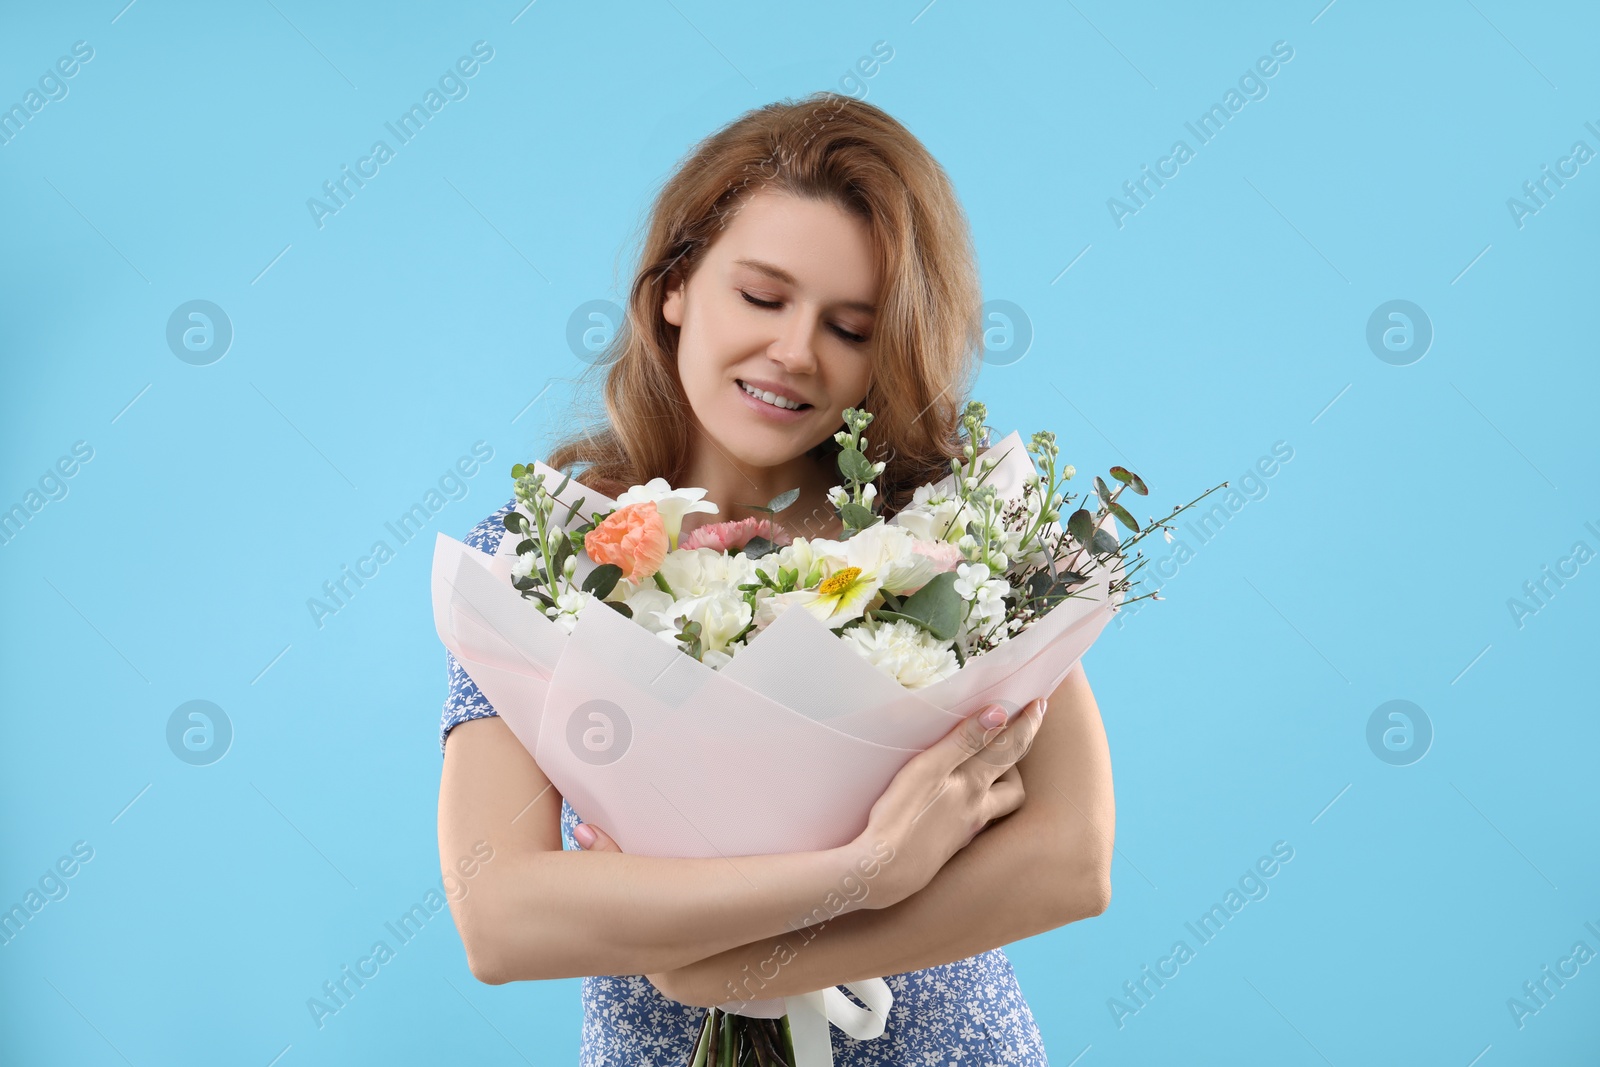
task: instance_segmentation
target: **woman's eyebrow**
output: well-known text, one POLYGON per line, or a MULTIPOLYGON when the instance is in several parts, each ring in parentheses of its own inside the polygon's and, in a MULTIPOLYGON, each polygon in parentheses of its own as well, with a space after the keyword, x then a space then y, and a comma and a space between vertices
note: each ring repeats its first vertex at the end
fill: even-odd
MULTIPOLYGON (((746 267, 792 286, 798 286, 797 280, 788 272, 773 264, 754 259, 742 258, 734 261, 734 265, 746 267)), ((870 303, 855 301, 842 301, 839 306, 876 315, 877 307, 870 303)))

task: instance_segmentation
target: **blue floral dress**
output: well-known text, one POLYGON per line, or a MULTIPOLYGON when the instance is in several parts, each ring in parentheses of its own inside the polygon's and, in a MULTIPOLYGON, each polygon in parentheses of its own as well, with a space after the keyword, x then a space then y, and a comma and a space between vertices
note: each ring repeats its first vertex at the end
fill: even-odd
MULTIPOLYGON (((948 964, 884 977, 894 997, 883 1035, 860 1041, 830 1026, 835 1067, 867 1067, 871 1065, 915 1065, 919 1067, 988 1067, 1001 1064, 1046 1067, 1047 1060, 1040 1032, 1007 958, 999 948, 948 964)), ((689 1059, 707 1008, 684 1005, 665 997, 644 976, 591 976, 581 980, 583 1017, 579 1067, 681 1067, 689 1059)), ((461 722, 497 713, 451 653, 446 652, 449 688, 441 723, 441 755, 450 729, 461 722)), ((512 499, 465 536, 464 543, 492 555, 506 531, 500 520, 516 503, 512 499)), ((561 828, 564 849, 580 848, 571 835, 580 818, 563 798, 561 828)))

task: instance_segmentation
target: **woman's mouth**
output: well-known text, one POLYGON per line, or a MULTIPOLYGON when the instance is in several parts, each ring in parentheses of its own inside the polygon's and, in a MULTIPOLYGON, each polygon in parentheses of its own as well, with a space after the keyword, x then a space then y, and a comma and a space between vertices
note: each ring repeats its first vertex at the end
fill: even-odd
POLYGON ((746 403, 756 410, 769 417, 789 421, 802 417, 804 413, 812 409, 811 404, 794 400, 771 391, 760 389, 741 380, 736 379, 735 384, 746 403))

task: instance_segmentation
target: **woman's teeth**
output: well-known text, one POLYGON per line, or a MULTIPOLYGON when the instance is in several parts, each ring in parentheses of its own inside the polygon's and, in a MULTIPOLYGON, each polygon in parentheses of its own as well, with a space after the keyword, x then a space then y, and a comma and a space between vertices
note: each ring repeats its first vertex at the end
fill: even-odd
POLYGON ((791 410, 798 410, 804 405, 773 393, 757 389, 741 380, 739 384, 748 394, 775 406, 791 410))

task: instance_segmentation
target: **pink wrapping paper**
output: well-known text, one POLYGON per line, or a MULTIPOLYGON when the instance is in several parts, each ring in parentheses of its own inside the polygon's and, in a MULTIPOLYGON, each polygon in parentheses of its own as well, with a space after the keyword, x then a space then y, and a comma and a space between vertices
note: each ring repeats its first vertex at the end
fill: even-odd
MULTIPOLYGON (((439 534, 431 577, 434 620, 441 639, 580 817, 605 829, 628 854, 680 857, 734 856, 829 849, 849 843, 864 829, 871 806, 903 765, 987 702, 1000 703, 1011 716, 1031 700, 1051 694, 1091 646, 1122 601, 1106 594, 1115 571, 1097 566, 1085 587, 1016 637, 969 661, 950 679, 911 691, 874 667, 805 610, 786 610, 719 671, 700 663, 604 604, 584 607, 570 636, 510 586, 509 565, 517 537, 508 534, 493 557, 439 534)), ((1002 459, 991 479, 1003 497, 1015 496, 1032 464, 1015 432, 989 450, 1002 459)), ((574 480, 560 496, 563 504, 585 497, 582 514, 614 504, 574 480)), ((744 1002, 736 1010, 749 1015, 781 1015, 785 1004, 775 1001, 744 1002)), ((538 463, 553 490, 562 474, 538 463)), ((578 582, 594 565, 580 556, 578 582)))

